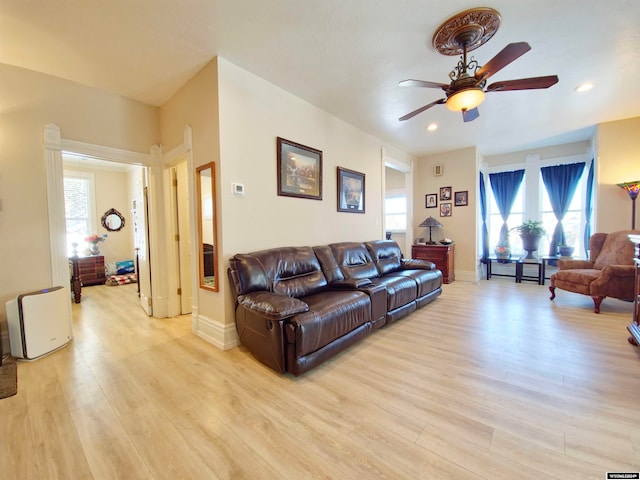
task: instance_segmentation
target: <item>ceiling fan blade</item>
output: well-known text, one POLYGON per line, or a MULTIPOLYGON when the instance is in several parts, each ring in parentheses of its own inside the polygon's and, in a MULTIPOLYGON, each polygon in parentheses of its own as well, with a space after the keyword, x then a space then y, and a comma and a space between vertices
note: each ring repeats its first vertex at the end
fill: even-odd
POLYGON ((479 116, 479 112, 477 108, 478 107, 468 110, 462 110, 463 118, 463 120, 466 124, 466 122, 470 122, 478 118, 479 116))
POLYGON ((552 75, 550 76, 534 77, 493 83, 486 88, 486 92, 536 89, 545 89, 559 82, 558 75, 552 75))
POLYGON ((447 84, 420 80, 408 79, 409 80, 400 81, 398 85, 404 87, 418 87, 437 88, 446 89, 450 86, 447 84))
POLYGON ((496 73, 531 49, 530 45, 525 42, 510 43, 476 72, 475 77, 478 84, 496 73))
POLYGON ((402 117, 399 118, 399 121, 404 121, 409 119, 438 104, 442 104, 446 102, 446 99, 440 99, 436 101, 435 101, 416 110, 407 114, 402 117))

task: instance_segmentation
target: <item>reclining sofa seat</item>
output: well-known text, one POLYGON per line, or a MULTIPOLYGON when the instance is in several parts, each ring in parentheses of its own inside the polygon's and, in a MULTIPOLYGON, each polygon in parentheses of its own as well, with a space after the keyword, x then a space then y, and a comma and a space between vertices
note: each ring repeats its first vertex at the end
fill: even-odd
POLYGON ((238 254, 230 259, 229 278, 237 297, 236 312, 236 327, 241 341, 257 359, 281 373, 286 371, 298 375, 323 362, 369 334, 372 329, 371 303, 368 294, 353 288, 330 288, 312 247, 285 247, 244 254, 238 254))
POLYGON ((404 316, 434 299, 442 292, 442 274, 433 263, 422 260, 403 259, 398 245, 393 241, 376 241, 365 243, 339 243, 326 246, 308 247, 284 247, 233 256, 229 262, 228 276, 236 301, 236 326, 241 343, 259 360, 280 373, 286 372, 299 375, 328 359, 365 337, 375 329, 404 316))
POLYGON ((407 315, 436 298, 442 291, 442 272, 436 268, 435 264, 423 260, 403 259, 401 249, 394 240, 381 240, 364 243, 344 242, 331 244, 325 247, 313 247, 330 282, 345 280, 362 280, 369 279, 373 285, 386 288, 386 311, 384 323, 377 322, 376 326, 392 322, 407 315))

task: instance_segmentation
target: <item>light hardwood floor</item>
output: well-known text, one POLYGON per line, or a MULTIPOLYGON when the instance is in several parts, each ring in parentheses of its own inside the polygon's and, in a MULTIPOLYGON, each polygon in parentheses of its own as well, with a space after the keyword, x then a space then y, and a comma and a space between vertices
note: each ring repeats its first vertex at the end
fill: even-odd
POLYGON ((74 339, 67 347, 41 359, 18 363, 18 395, 0 401, 0 477, 4 479, 322 479, 605 479, 607 472, 640 471, 640 434, 637 408, 640 404, 640 351, 627 343, 626 325, 630 322, 632 304, 606 298, 600 315, 593 314, 591 298, 560 291, 554 303, 549 301, 548 288, 529 283, 516 285, 512 279, 494 279, 474 284, 455 281, 434 303, 375 333, 337 357, 300 377, 280 376, 254 360, 242 347, 223 352, 192 334, 190 316, 166 319, 147 318, 136 304, 135 285, 84 288, 82 304, 74 306, 74 339))

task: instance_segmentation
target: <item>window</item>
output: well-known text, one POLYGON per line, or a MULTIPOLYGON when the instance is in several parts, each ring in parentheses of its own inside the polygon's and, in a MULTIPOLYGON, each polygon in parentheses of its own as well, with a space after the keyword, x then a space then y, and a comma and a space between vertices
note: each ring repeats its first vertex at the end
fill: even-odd
POLYGON ((385 200, 385 230, 393 232, 405 232, 407 223, 407 206, 406 195, 403 193, 387 193, 385 200))
MULTIPOLYGON (((499 244, 500 232, 503 224, 503 220, 501 216, 492 189, 488 183, 487 193, 488 211, 489 246, 489 253, 492 254, 495 246, 499 244)), ((507 224, 510 229, 522 223, 523 219, 524 203, 524 187, 526 176, 526 172, 513 204, 511 211, 509 215, 507 224)), ((521 239, 517 235, 509 234, 509 240, 512 253, 522 251, 521 239)))
MULTIPOLYGON (((586 222, 585 215, 585 207, 586 185, 589 167, 587 165, 577 186, 572 200, 568 210, 563 219, 562 224, 565 232, 566 244, 574 247, 574 251, 578 256, 584 252, 583 238, 584 226, 586 222)), ((550 198, 541 178, 540 177, 541 219, 546 230, 547 234, 540 242, 539 248, 545 255, 549 253, 550 241, 556 226, 557 220, 551 206, 550 198)))
POLYGON ((70 257, 74 251, 73 243, 77 243, 81 251, 84 249, 86 237, 93 233, 95 221, 93 213, 93 194, 94 184, 92 175, 80 175, 75 174, 64 177, 64 189, 65 211, 67 242, 67 252, 70 257))
MULTIPOLYGON (((575 247, 575 255, 584 255, 585 248, 583 238, 586 221, 585 214, 585 207, 586 185, 588 176, 590 161, 584 158, 570 157, 551 159, 542 161, 536 156, 527 157, 525 165, 525 174, 520 189, 508 218, 508 228, 513 228, 528 219, 541 220, 547 233, 540 239, 538 255, 548 255, 550 251, 550 244, 557 222, 540 171, 542 166, 586 162, 586 166, 575 192, 570 206, 563 220, 563 225, 567 244, 575 247)), ((500 231, 503 223, 489 182, 487 177, 486 191, 487 199, 487 224, 489 232, 489 242, 487 246, 491 255, 498 242, 500 231)), ((517 232, 510 232, 509 239, 511 247, 512 256, 518 256, 524 253, 521 240, 517 232)), ((509 165, 500 169, 492 168, 491 172, 507 171, 522 168, 522 165, 509 165)))

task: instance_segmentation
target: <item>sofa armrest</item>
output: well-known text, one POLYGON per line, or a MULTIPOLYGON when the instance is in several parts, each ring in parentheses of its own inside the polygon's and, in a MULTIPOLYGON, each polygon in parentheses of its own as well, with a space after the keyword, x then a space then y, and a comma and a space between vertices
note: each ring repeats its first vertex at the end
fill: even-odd
POLYGON ((265 291, 258 291, 243 295, 238 297, 238 304, 244 308, 272 320, 281 320, 299 313, 307 312, 309 308, 307 304, 296 298, 265 291))
POLYGON ((587 260, 568 260, 570 259, 565 260, 559 259, 558 262, 558 270, 579 269, 594 269, 594 262, 587 260))
POLYGON ((417 259, 409 259, 403 258, 401 261, 401 268, 404 270, 413 270, 417 269, 428 270, 435 270, 436 266, 434 263, 427 260, 417 259))
POLYGON ((350 278, 352 279, 347 279, 331 282, 330 285, 331 288, 340 289, 349 289, 347 290, 359 289, 370 286, 373 282, 368 278, 364 278, 360 279, 350 278))

